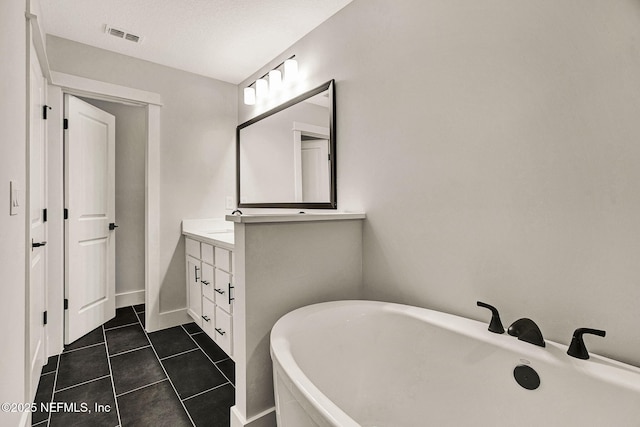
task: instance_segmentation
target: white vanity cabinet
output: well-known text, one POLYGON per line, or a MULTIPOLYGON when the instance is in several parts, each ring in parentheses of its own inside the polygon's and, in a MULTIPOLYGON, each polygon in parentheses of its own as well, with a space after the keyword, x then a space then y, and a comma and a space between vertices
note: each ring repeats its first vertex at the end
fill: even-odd
POLYGON ((233 359, 233 303, 234 299, 233 270, 233 251, 227 247, 216 246, 215 240, 200 241, 193 237, 185 236, 186 269, 188 312, 194 321, 233 359))

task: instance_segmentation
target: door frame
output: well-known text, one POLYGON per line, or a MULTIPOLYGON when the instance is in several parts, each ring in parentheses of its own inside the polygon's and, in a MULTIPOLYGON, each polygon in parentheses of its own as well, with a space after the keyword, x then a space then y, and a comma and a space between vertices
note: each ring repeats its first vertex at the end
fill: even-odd
POLYGON ((146 308, 145 312, 146 330, 154 331, 172 323, 173 319, 184 315, 183 310, 178 313, 170 312, 161 314, 159 305, 160 277, 159 231, 160 185, 160 111, 163 104, 159 94, 90 79, 69 74, 51 71, 48 94, 48 103, 52 108, 48 122, 49 150, 48 166, 49 190, 49 228, 50 254, 56 253, 49 263, 49 291, 47 305, 51 311, 49 327, 49 341, 48 356, 61 353, 64 347, 64 220, 63 216, 64 204, 64 141, 63 118, 64 94, 72 95, 112 102, 145 107, 146 115, 145 184, 145 300, 146 308))

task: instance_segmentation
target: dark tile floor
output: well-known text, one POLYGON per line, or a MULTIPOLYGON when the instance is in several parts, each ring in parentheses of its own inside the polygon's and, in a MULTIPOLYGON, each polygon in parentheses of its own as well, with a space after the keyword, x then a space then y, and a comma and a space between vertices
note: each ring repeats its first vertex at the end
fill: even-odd
POLYGON ((229 408, 235 403, 234 362, 194 323, 150 333, 144 332, 144 305, 117 309, 116 317, 68 346, 61 355, 51 357, 42 371, 36 397, 37 408, 41 409, 41 403, 51 403, 49 412, 33 412, 32 425, 40 427, 73 426, 109 427, 158 426, 229 427, 229 408))

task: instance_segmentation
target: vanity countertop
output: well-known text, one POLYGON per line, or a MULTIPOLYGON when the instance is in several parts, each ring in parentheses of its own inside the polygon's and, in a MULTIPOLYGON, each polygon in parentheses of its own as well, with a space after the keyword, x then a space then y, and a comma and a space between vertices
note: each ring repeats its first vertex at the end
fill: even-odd
POLYGON ((354 212, 350 213, 345 213, 332 212, 328 213, 307 213, 285 214, 254 214, 232 215, 226 215, 224 220, 236 223, 264 223, 287 222, 325 221, 338 220, 344 220, 365 219, 366 215, 363 213, 358 213, 354 212))
POLYGON ((223 219, 195 219, 191 220, 182 220, 182 234, 202 242, 232 250, 234 249, 234 235, 233 224, 223 219))

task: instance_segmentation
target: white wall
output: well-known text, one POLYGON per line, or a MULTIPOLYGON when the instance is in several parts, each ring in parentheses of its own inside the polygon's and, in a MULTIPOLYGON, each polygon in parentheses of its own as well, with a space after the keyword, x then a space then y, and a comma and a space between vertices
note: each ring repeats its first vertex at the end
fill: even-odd
MULTIPOLYGON (((25 398, 25 341, 26 337, 25 316, 25 231, 26 219, 25 215, 26 167, 26 38, 25 1, 0 2, 0 56, 2 63, 0 67, 0 126, 4 130, 0 146, 0 263, 2 274, 0 285, 0 339, 2 343, 2 354, 0 358, 0 402, 23 402, 25 398), (20 187, 19 199, 22 209, 17 216, 9 216, 9 180, 15 180, 20 187)), ((18 425, 22 414, 0 412, 0 425, 18 425)))
MULTIPOLYGON (((364 247, 365 297, 434 308, 488 321, 488 313, 474 306, 477 299, 498 305, 506 325, 520 317, 531 317, 539 324, 546 338, 568 344, 575 327, 593 327, 607 330, 607 338, 587 338, 588 349, 640 366, 640 336, 634 329, 640 321, 640 268, 640 166, 640 49, 640 3, 635 0, 548 0, 516 2, 510 0, 426 1, 356 0, 271 62, 271 67, 295 53, 303 79, 297 93, 335 77, 337 97, 338 210, 365 210, 364 247)), ((238 116, 241 123, 272 105, 244 106, 240 101, 238 116)), ((243 88, 269 69, 265 66, 239 86, 237 96, 241 101, 243 88)))
POLYGON ((161 95, 164 104, 161 109, 161 116, 160 249, 161 281, 160 312, 185 308, 186 303, 184 271, 184 248, 180 225, 183 218, 222 217, 225 213, 225 196, 235 193, 226 193, 225 188, 233 188, 234 172, 233 165, 233 154, 236 119, 236 86, 230 84, 52 36, 47 36, 47 49, 52 70, 157 93, 161 95))

